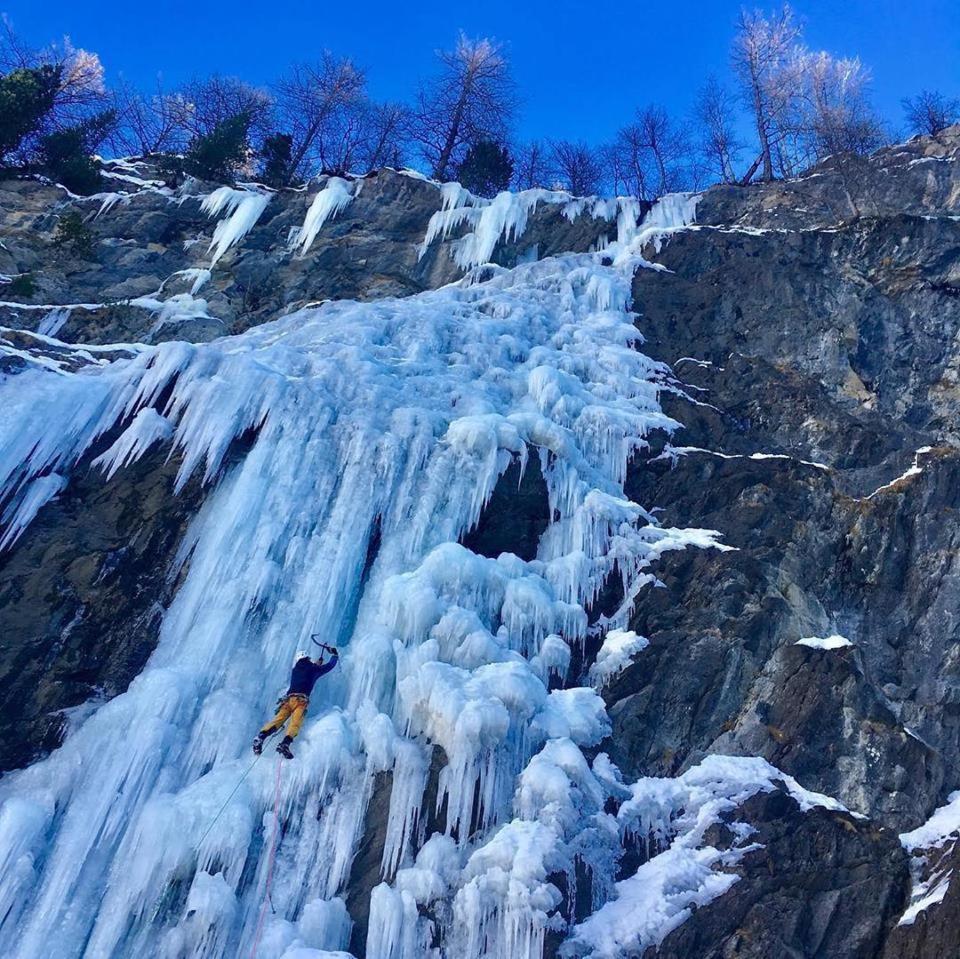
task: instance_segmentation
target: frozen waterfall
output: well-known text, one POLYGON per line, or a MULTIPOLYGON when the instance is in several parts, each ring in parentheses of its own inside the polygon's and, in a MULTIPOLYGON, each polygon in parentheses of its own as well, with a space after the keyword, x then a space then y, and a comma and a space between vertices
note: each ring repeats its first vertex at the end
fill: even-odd
MULTIPOLYGON (((117 436, 92 466, 108 476, 153 448, 168 448, 179 463, 180 484, 199 471, 209 487, 176 561, 183 582, 164 616, 157 650, 127 692, 100 706, 49 757, 0 781, 0 954, 21 959, 249 956, 264 898, 277 759, 269 752, 235 789, 251 762, 249 742, 284 687, 292 653, 317 631, 344 649, 342 667, 318 685, 294 761, 283 766, 276 868, 258 955, 270 959, 324 959, 349 949, 351 922, 343 897, 375 782, 391 784, 380 883, 371 893, 366 955, 373 959, 537 957, 549 932, 567 935, 577 955, 605 955, 624 915, 574 928, 558 878, 590 874, 594 910, 626 903, 634 888, 612 882, 626 840, 653 837, 647 870, 672 896, 623 936, 632 944, 653 942, 736 878, 712 869, 736 858, 697 846, 709 819, 751 790, 772 789, 778 771, 755 760, 705 763, 680 780, 625 782, 606 756, 586 757, 610 729, 602 699, 592 686, 550 689, 588 628, 585 608, 616 568, 627 600, 608 625, 622 630, 635 592, 651 580, 650 563, 667 548, 722 548, 711 531, 664 528, 622 492, 628 461, 652 430, 673 430, 657 399, 669 371, 642 354, 630 307, 630 282, 646 238, 690 223, 696 198, 670 196, 638 226, 636 205, 615 203, 619 237, 604 253, 560 256, 507 270, 484 265, 457 284, 406 299, 328 303, 214 343, 136 347, 114 362, 71 371, 29 370, 0 386, 0 487, 6 499, 5 542, 13 541, 105 435, 117 436), (553 517, 535 560, 479 557, 459 544, 512 460, 539 457, 553 517), (242 457, 227 456, 238 437, 254 437, 242 457)), ((444 215, 478 227, 456 250, 465 268, 493 249, 485 230, 522 232, 530 208, 552 197, 498 198, 484 210, 457 194, 431 227, 431 237, 445 233, 444 215)), ((241 237, 267 201, 231 194, 218 198, 233 216, 215 238, 216 256, 241 237)), ((622 656, 644 654, 637 641, 622 656)))

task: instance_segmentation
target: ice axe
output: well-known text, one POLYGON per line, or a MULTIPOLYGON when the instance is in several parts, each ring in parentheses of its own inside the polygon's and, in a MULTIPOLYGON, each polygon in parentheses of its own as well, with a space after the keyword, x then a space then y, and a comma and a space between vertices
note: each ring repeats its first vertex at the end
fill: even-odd
POLYGON ((313 634, 310 638, 312 643, 313 643, 322 649, 331 654, 335 652, 334 648, 316 639, 317 634, 313 634))

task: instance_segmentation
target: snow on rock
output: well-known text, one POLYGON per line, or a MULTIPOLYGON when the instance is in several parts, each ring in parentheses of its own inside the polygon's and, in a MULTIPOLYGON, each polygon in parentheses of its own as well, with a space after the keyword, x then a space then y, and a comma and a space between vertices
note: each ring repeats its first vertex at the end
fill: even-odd
POLYGON ((901 843, 911 856, 912 887, 910 903, 899 921, 899 925, 911 925, 922 912, 942 901, 954 876, 951 866, 952 853, 960 836, 960 791, 949 794, 946 805, 938 808, 928 820, 916 829, 899 835, 901 843))
MULTIPOLYGON (((658 403, 669 370, 640 353, 629 293, 644 231, 676 228, 695 203, 665 198, 640 225, 637 206, 617 201, 619 240, 605 253, 555 257, 404 299, 329 302, 212 343, 138 346, 111 362, 56 376, 34 368, 0 384, 0 489, 6 545, 15 539, 109 431, 123 430, 95 465, 110 476, 162 442, 180 459, 177 490, 198 471, 209 488, 171 570, 182 581, 163 617, 155 652, 127 691, 88 710, 49 757, 0 780, 0 953, 27 958, 158 954, 215 957, 248 953, 257 934, 268 870, 276 776, 272 760, 250 766, 249 741, 286 684, 291 656, 317 632, 344 649, 340 668, 317 686, 293 762, 282 767, 278 861, 262 933, 261 954, 294 959, 340 954, 350 939, 343 897, 377 773, 392 774, 381 883, 372 892, 365 954, 376 959, 437 959, 434 923, 442 924, 451 956, 537 956, 548 929, 566 930, 572 916, 555 879, 588 871, 597 917, 577 927, 575 938, 605 956, 614 935, 624 942, 649 942, 735 878, 715 872, 722 855, 697 845, 707 822, 745 796, 779 782, 801 803, 825 803, 760 761, 711 757, 679 778, 626 784, 608 757, 583 755, 610 731, 602 700, 593 688, 552 689, 588 630, 585 608, 616 569, 627 599, 606 625, 622 630, 636 593, 656 580, 650 568, 667 549, 724 548, 710 530, 665 528, 623 492, 627 461, 653 431, 677 428, 658 403), (514 457, 539 456, 553 518, 535 560, 481 557, 459 545, 514 457), (612 882, 625 842, 654 834, 665 848, 616 890, 612 882), (440 828, 427 837, 424 800, 434 762, 440 828), (244 455, 227 456, 238 437, 245 438, 244 455)), ((460 247, 466 264, 488 255, 492 238, 519 231, 540 194, 479 202, 444 184, 444 216, 469 218, 475 238, 460 247)), ((251 227, 270 198, 263 193, 224 188, 204 200, 212 216, 227 211, 214 236, 215 260, 251 227)), ((345 199, 346 181, 329 181, 300 232, 301 249, 345 199)), ((596 675, 607 676, 639 648, 639 638, 622 633, 607 644, 596 675)), ((143 305, 203 316, 194 292, 143 305)))
POLYGON ((605 637, 596 659, 589 671, 589 678, 594 687, 601 688, 610 682, 630 664, 635 656, 649 645, 648 640, 632 631, 622 630, 610 630, 605 637))
POLYGON ((593 959, 616 959, 628 955, 641 955, 648 947, 657 945, 690 916, 694 908, 703 906, 724 893, 737 881, 737 875, 720 870, 735 864, 742 850, 722 852, 713 847, 689 849, 678 845, 645 863, 632 878, 616 883, 616 897, 575 928, 572 939, 563 952, 567 956, 581 956, 593 959))
POLYGON ((794 645, 807 647, 826 651, 830 651, 853 646, 852 642, 846 638, 838 634, 834 634, 824 638, 818 637, 805 637, 796 641, 794 645))
POLYGON ((910 467, 896 478, 878 488, 868 495, 865 499, 869 500, 886 491, 899 488, 908 480, 923 473, 923 467, 920 466, 920 457, 925 454, 931 452, 931 447, 926 446, 916 449, 913 461, 910 467))
POLYGON ((363 181, 359 180, 351 182, 339 177, 331 176, 326 182, 324 186, 314 197, 308 210, 301 228, 293 234, 290 247, 298 247, 301 255, 305 254, 312 245, 324 223, 338 215, 355 197, 360 191, 363 181))
POLYGON ((747 824, 730 824, 739 841, 725 852, 703 843, 707 830, 756 793, 784 788, 805 811, 817 805, 842 812, 844 807, 831 798, 805 790, 761 758, 710 756, 675 779, 643 778, 630 787, 630 798, 622 805, 617 817, 620 829, 645 843, 649 857, 633 876, 617 883, 612 898, 574 929, 561 954, 594 959, 617 959, 625 955, 640 955, 660 942, 689 916, 693 909, 705 905, 725 892, 739 879, 730 869, 757 846, 749 841, 752 830, 747 824))
POLYGON ((209 248, 213 253, 211 267, 232 247, 238 243, 254 227, 267 205, 271 197, 269 192, 252 189, 239 189, 223 186, 206 196, 201 204, 201 211, 212 217, 222 216, 216 226, 209 248))
POLYGON ((825 464, 812 461, 808 461, 786 454, 780 454, 756 452, 749 454, 730 454, 715 450, 689 446, 679 447, 666 443, 662 452, 654 459, 659 460, 669 460, 674 465, 679 457, 697 453, 704 454, 727 460, 749 459, 755 461, 773 460, 778 461, 794 462, 830 473, 830 467, 825 464))

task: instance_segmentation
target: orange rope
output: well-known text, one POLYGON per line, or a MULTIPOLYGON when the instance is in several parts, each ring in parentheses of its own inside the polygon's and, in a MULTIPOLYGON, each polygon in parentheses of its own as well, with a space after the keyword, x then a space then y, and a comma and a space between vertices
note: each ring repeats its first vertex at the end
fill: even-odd
POLYGON ((281 771, 284 759, 278 758, 275 792, 274 811, 274 830, 269 855, 264 898, 257 925, 253 944, 250 954, 250 959, 255 959, 261 936, 267 907, 270 901, 270 893, 274 868, 279 827, 279 815, 278 815, 280 795, 281 771))

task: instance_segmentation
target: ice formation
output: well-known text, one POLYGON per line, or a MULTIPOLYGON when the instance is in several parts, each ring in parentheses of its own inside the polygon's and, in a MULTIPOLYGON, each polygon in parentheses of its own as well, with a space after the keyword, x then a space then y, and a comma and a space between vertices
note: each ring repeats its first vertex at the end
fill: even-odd
MULTIPOLYGON (((450 254, 460 268, 465 270, 489 262, 498 243, 518 239, 525 231, 529 217, 540 204, 560 205, 563 216, 572 221, 588 209, 593 217, 611 220, 617 217, 620 237, 635 231, 640 207, 635 199, 627 197, 604 200, 597 197, 575 198, 568 193, 537 188, 515 193, 504 191, 491 200, 476 196, 456 182, 441 184, 441 209, 432 216, 420 252, 421 259, 435 239, 447 239, 453 231, 465 224, 470 228, 464 235, 451 243, 450 254)), ((691 221, 695 206, 691 208, 686 194, 682 194, 679 202, 672 196, 661 201, 670 207, 656 215, 663 223, 659 230, 680 226, 680 216, 688 213, 686 225, 691 221)), ((636 238, 631 237, 633 247, 636 238)))
POLYGON ((238 189, 222 186, 204 198, 201 204, 201 211, 212 217, 221 216, 216 226, 209 248, 213 253, 210 266, 215 264, 231 247, 235 245, 253 228, 269 202, 271 194, 261 189, 238 189))
POLYGON ((43 318, 37 328, 37 333, 50 337, 56 337, 71 316, 71 307, 64 307, 51 309, 43 318))
POLYGON ((328 178, 323 187, 314 197, 308 210, 301 228, 295 232, 291 240, 291 248, 298 248, 301 255, 309 250, 324 223, 335 217, 356 197, 363 185, 363 180, 348 181, 342 178, 333 176, 328 178))
POLYGON ((606 636, 594 662, 589 671, 589 678, 594 686, 601 687, 610 682, 630 664, 635 656, 649 645, 648 640, 632 631, 611 629, 606 636))
MULTIPOLYGON (((592 687, 557 688, 588 629, 586 608, 611 574, 623 577, 624 598, 590 679, 601 685, 643 649, 641 638, 623 631, 634 595, 654 578, 649 566, 667 549, 722 547, 712 531, 663 528, 622 490, 628 461, 653 429, 673 430, 657 399, 669 370, 641 354, 628 301, 642 243, 691 219, 696 197, 664 199, 640 225, 636 202, 617 201, 602 212, 617 216, 619 240, 603 254, 561 255, 400 300, 328 303, 202 346, 179 342, 130 349, 115 361, 58 373, 33 368, 0 385, 0 479, 6 547, 109 433, 114 440, 92 463, 107 478, 158 446, 179 462, 178 487, 200 472, 208 490, 171 571, 183 575, 148 665, 125 693, 90 710, 49 757, 0 781, 0 953, 25 959, 117 956, 215 957, 257 953, 272 959, 339 958, 350 945, 351 921, 342 900, 373 789, 390 787, 380 884, 372 890, 365 953, 373 959, 537 957, 549 930, 565 932, 574 921, 557 876, 572 890, 581 871, 589 875, 596 918, 576 927, 571 947, 608 956, 611 941, 650 942, 736 878, 716 870, 749 846, 722 854, 699 844, 705 825, 757 789, 786 788, 801 802, 819 802, 763 762, 712 757, 678 779, 626 783, 606 755, 585 758, 610 730, 602 699, 592 687), (281 768, 277 865, 265 910, 276 771, 270 758, 250 766, 249 741, 285 684, 291 654, 316 632, 345 649, 341 668, 318 686, 294 761, 281 768), (553 517, 534 560, 480 557, 460 545, 509 463, 539 457, 553 517), (613 884, 625 843, 647 843, 649 856, 637 877, 613 884), (227 456, 241 436, 246 452, 227 456)), ((566 195, 503 195, 480 206, 446 184, 443 210, 426 241, 462 221, 474 227, 457 248, 465 266, 482 262, 502 235, 518 235, 536 202, 571 202, 566 195)), ((206 198, 205 210, 224 214, 213 239, 214 262, 253 225, 269 198, 260 192, 224 189, 206 198)), ((332 178, 314 200, 297 241, 303 251, 353 188, 332 178)))

